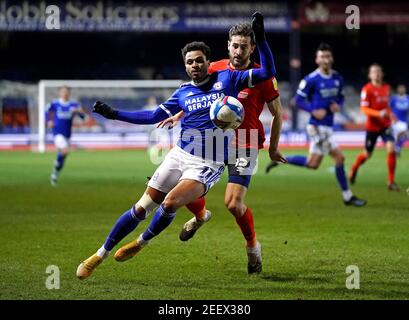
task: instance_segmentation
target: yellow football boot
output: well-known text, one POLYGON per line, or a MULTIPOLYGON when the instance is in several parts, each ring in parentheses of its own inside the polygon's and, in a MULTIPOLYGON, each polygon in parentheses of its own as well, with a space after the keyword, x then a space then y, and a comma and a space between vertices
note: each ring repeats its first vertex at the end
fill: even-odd
POLYGON ((115 254, 114 257, 116 261, 121 262, 127 261, 133 257, 145 247, 149 242, 142 239, 142 235, 141 235, 137 238, 139 239, 134 240, 118 249, 115 254))
POLYGON ((78 266, 76 274, 78 278, 82 280, 88 278, 96 268, 98 265, 102 263, 103 259, 96 254, 94 254, 84 261, 79 264, 81 265, 78 266))

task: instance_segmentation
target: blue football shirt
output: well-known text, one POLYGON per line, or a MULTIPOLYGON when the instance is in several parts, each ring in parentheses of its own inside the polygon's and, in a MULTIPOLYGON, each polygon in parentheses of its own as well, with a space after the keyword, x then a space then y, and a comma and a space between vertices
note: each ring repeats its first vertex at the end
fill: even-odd
POLYGON ((394 114, 395 114, 399 121, 407 122, 408 121, 409 103, 409 95, 405 95, 401 96, 397 95, 392 96, 392 97, 390 101, 390 105, 394 114))
POLYGON ((225 133, 221 130, 216 128, 210 118, 209 110, 212 103, 221 96, 230 96, 237 97, 238 93, 244 88, 253 86, 252 79, 252 70, 240 71, 230 70, 226 70, 215 72, 210 75, 201 83, 197 84, 190 82, 182 84, 171 96, 168 100, 159 106, 171 116, 183 110, 185 115, 181 123, 181 132, 177 145, 189 153, 200 157, 217 161, 223 161, 227 159, 227 155, 229 143, 234 134, 232 131, 225 133))
POLYGON ((303 98, 308 100, 311 107, 311 111, 318 109, 326 109, 327 113, 325 117, 321 120, 317 119, 311 115, 309 123, 315 125, 323 125, 332 127, 334 120, 334 114, 329 108, 332 103, 335 102, 341 106, 343 105, 344 99, 343 89, 344 83, 342 76, 336 71, 332 70, 330 75, 322 74, 318 69, 305 77, 300 83, 297 94, 303 98))
POLYGON ((71 134, 72 121, 74 116, 78 112, 80 107, 78 103, 74 101, 69 101, 65 102, 60 99, 56 99, 51 102, 48 109, 47 113, 47 117, 51 111, 54 115, 53 121, 54 125, 52 130, 54 135, 60 134, 67 138, 70 138, 71 134))

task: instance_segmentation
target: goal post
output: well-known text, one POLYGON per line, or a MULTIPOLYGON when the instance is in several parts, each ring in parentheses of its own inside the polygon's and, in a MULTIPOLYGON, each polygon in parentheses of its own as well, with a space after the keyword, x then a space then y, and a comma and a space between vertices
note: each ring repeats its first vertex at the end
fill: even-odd
MULTIPOLYGON (((85 96, 99 98, 103 100, 107 97, 123 97, 130 100, 141 95, 137 93, 138 90, 150 91, 154 94, 156 90, 162 90, 160 95, 163 100, 157 102, 159 103, 165 100, 175 89, 179 87, 182 82, 181 80, 40 80, 38 84, 38 152, 44 153, 46 149, 46 105, 58 97, 56 89, 62 86, 67 86, 71 88, 73 92, 82 90, 83 94, 79 93, 74 96, 78 99, 81 95, 85 96), (89 92, 93 90, 93 94, 89 92), (51 89, 51 92, 47 92, 51 89), (102 89, 100 92, 98 89, 102 89)), ((140 105, 135 107, 135 109, 142 109, 140 105)), ((121 108, 121 106, 116 107, 121 108)))

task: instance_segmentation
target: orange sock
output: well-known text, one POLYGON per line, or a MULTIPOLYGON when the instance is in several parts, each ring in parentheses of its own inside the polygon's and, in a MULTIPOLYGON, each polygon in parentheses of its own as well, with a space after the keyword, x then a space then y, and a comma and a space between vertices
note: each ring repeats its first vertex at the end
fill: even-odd
POLYGON ((360 153, 356 159, 355 163, 353 164, 352 169, 354 172, 358 170, 361 165, 367 160, 367 155, 363 152, 361 153, 360 153))
POLYGON ((195 216, 198 220, 203 220, 206 212, 206 206, 205 208, 206 202, 205 197, 201 197, 186 205, 186 206, 195 216))
POLYGON ((396 155, 393 151, 392 153, 389 153, 387 157, 388 175, 388 183, 390 183, 394 182, 395 177, 396 161, 396 155))
POLYGON ((247 209, 243 215, 242 217, 236 218, 236 221, 240 228, 243 235, 247 242, 247 246, 250 247, 255 247, 257 242, 256 241, 256 236, 254 228, 254 222, 252 213, 249 207, 247 209))

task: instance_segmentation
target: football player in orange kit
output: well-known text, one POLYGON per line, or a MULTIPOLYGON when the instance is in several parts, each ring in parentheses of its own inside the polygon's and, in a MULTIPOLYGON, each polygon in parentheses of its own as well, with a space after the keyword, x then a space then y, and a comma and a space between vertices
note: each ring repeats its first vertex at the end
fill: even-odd
MULTIPOLYGON (((265 138, 263 126, 259 119, 265 103, 274 118, 271 127, 269 154, 271 161, 286 163, 287 161, 278 150, 278 145, 282 122, 281 117, 282 109, 278 91, 276 79, 272 78, 257 85, 252 88, 241 91, 237 97, 243 105, 245 110, 245 117, 243 122, 236 132, 236 142, 239 155, 237 157, 235 164, 228 164, 229 177, 225 195, 225 205, 235 218, 246 241, 246 247, 248 259, 248 273, 259 273, 262 269, 261 244, 256 240, 252 211, 244 202, 253 170, 256 165, 258 150, 262 148, 265 138), (243 153, 247 156, 242 157, 243 153)), ((250 23, 241 23, 232 27, 229 31, 228 50, 230 58, 211 63, 209 73, 225 69, 244 70, 260 66, 251 60, 250 57, 256 47, 254 34, 250 23)), ((198 228, 210 219, 211 213, 205 206, 206 202, 204 196, 186 206, 196 216, 185 223, 180 235, 180 240, 186 241, 193 237, 198 228)), ((183 117, 183 112, 162 122, 159 126, 163 127, 169 122, 172 126, 183 117)))
POLYGON ((387 188, 392 191, 399 191, 399 187, 395 181, 396 158, 394 138, 391 125, 392 121, 392 112, 389 105, 390 91, 390 86, 383 82, 383 72, 382 67, 378 64, 374 63, 369 68, 369 82, 364 86, 361 92, 361 111, 367 116, 366 127, 366 131, 365 150, 360 153, 356 159, 351 169, 349 177, 351 184, 355 183, 358 171, 361 165, 371 156, 376 144, 379 135, 386 145, 387 153, 388 181, 387 188))

